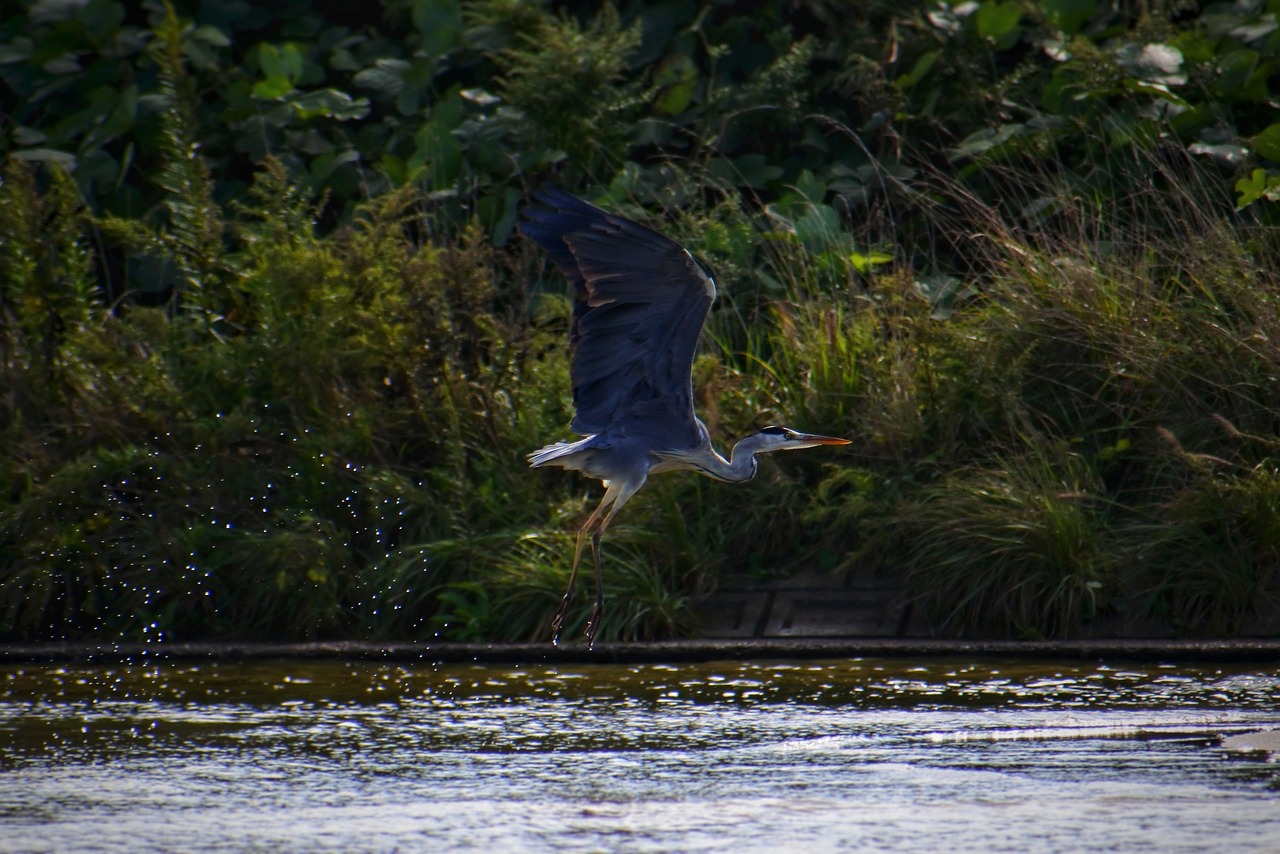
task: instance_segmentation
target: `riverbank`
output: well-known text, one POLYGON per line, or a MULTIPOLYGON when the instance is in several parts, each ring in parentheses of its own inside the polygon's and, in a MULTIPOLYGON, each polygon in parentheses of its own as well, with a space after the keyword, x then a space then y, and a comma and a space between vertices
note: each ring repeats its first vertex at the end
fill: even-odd
POLYGON ((552 663, 676 663, 721 660, 770 659, 909 658, 1010 658, 1044 660, 1109 660, 1175 662, 1280 662, 1280 638, 1191 640, 1151 639, 1109 639, 1042 641, 833 638, 770 638, 742 640, 689 640, 654 642, 601 643, 591 650, 584 644, 517 643, 509 644, 433 642, 382 643, 355 641, 292 643, 40 643, 0 645, 0 663, 31 662, 107 662, 298 659, 341 659, 401 662, 545 664, 552 663))

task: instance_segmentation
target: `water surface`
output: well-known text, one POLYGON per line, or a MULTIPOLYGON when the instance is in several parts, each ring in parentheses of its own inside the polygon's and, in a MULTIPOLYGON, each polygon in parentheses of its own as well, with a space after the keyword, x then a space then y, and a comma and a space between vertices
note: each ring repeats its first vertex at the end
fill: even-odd
POLYGON ((1280 669, 1263 667, 868 660, 802 662, 719 662, 697 665, 440 666, 294 661, 217 664, 162 663, 0 667, 0 851, 450 850, 937 850, 1280 850, 1280 767, 1263 756, 1238 755, 1218 747, 1221 736, 1280 727, 1280 669))

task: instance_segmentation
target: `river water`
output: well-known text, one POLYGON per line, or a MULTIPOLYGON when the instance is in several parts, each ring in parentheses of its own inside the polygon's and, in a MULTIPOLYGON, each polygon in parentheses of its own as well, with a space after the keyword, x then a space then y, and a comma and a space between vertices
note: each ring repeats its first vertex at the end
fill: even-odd
POLYGON ((300 661, 207 664, 15 665, 0 667, 0 851, 690 851, 1280 851, 1280 766, 1264 756, 1223 750, 1220 737, 1280 727, 1280 667, 866 659, 862 660, 651 665, 418 665, 300 661))

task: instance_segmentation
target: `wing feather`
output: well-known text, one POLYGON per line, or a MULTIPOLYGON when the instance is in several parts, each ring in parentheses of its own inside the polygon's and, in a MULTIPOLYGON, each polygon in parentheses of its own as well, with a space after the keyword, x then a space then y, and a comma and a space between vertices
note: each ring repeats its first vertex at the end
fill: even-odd
POLYGON ((701 430, 694 414, 691 369, 698 339, 716 292, 709 271, 678 244, 650 229, 599 208, 555 188, 546 188, 534 197, 546 207, 525 209, 520 231, 540 244, 570 281, 575 301, 570 337, 572 353, 571 373, 575 410, 571 429, 580 434, 606 433, 644 437, 656 447, 689 448, 701 442, 701 430))

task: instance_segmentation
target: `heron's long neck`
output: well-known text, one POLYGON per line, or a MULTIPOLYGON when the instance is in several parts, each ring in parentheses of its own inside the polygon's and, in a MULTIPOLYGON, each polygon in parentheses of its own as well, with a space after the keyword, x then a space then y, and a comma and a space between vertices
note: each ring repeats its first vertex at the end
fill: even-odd
POLYGON ((756 451, 758 447, 754 436, 748 436, 737 443, 732 450, 728 461, 712 448, 710 454, 703 460, 700 467, 703 473, 722 481, 735 483, 748 481, 755 476, 757 469, 756 451))

